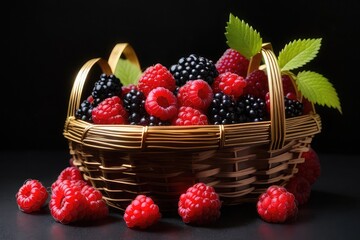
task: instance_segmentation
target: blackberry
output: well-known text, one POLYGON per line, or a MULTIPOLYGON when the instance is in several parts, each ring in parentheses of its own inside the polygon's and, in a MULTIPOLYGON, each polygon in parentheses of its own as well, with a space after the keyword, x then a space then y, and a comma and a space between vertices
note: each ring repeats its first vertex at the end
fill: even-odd
POLYGON ((92 111, 94 107, 92 103, 87 99, 83 101, 78 109, 76 110, 75 115, 76 118, 82 120, 92 123, 92 111))
POLYGON ((248 122, 253 122, 264 121, 266 117, 266 105, 265 100, 261 99, 263 98, 255 97, 251 94, 247 94, 243 96, 242 96, 237 100, 236 104, 237 108, 238 120, 239 123, 248 122))
POLYGON ((146 116, 145 103, 146 98, 144 94, 140 91, 136 89, 132 89, 124 96, 123 100, 123 104, 125 108, 128 113, 128 120, 129 124, 134 125, 138 125, 140 124, 140 120, 145 116, 146 116))
POLYGON ((284 98, 285 112, 285 117, 288 118, 299 116, 303 114, 303 110, 304 108, 303 104, 299 101, 298 100, 290 99, 285 96, 284 98))
POLYGON ((96 106, 102 101, 107 98, 115 96, 119 96, 120 98, 122 91, 122 86, 123 86, 119 78, 118 78, 114 75, 113 74, 107 75, 104 73, 100 75, 100 79, 96 82, 95 82, 91 95, 93 96, 94 100, 94 101, 93 105, 96 106))
POLYGON ((172 65, 169 69, 172 75, 174 76, 177 86, 183 86, 187 81, 192 80, 201 79, 209 83, 210 87, 214 81, 214 80, 219 74, 213 61, 206 58, 202 56, 195 54, 191 54, 187 57, 183 57, 178 60, 177 64, 172 65))
POLYGON ((151 115, 147 115, 143 117, 142 117, 139 124, 145 126, 170 126, 171 124, 171 122, 169 121, 163 121, 156 117, 151 115))
POLYGON ((221 92, 215 94, 213 99, 209 107, 208 114, 208 119, 210 123, 215 125, 224 124, 232 124, 237 123, 236 108, 236 101, 231 97, 221 92))

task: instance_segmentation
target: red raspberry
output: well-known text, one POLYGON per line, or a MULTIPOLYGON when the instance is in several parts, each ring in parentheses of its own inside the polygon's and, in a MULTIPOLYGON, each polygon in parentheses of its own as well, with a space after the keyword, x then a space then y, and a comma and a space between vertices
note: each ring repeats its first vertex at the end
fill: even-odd
POLYGON ((206 125, 208 124, 208 120, 207 116, 198 110, 191 107, 186 107, 184 106, 179 108, 178 114, 177 118, 174 119, 173 125, 179 125, 177 126, 184 125, 206 125))
POLYGON ((257 204, 257 211, 260 217, 265 221, 275 223, 281 223, 286 221, 293 220, 297 217, 298 209, 295 197, 292 193, 288 192, 285 187, 274 185, 269 187, 266 191, 260 195, 257 204))
MULTIPOLYGON (((58 176, 56 181, 52 183, 51 189, 53 190, 56 185, 61 182, 65 180, 76 182, 80 180, 86 184, 86 183, 83 178, 82 174, 79 169, 75 166, 69 166, 62 170, 58 176)), ((79 184, 81 183, 80 181, 79 184)))
POLYGON ((109 212, 108 206, 107 205, 104 199, 102 198, 103 196, 101 192, 95 188, 89 185, 86 185, 82 187, 81 192, 84 196, 86 201, 85 202, 86 207, 85 205, 86 210, 84 218, 84 220, 95 220, 102 219, 108 216, 109 212))
POLYGON ((240 76, 244 77, 246 76, 249 64, 249 60, 237 51, 233 49, 229 48, 228 48, 218 60, 215 65, 217 70, 218 70, 219 74, 227 72, 235 73, 239 75, 240 76))
POLYGON ((180 87, 178 91, 177 98, 180 107, 181 106, 188 106, 205 112, 210 105, 213 98, 213 92, 211 86, 205 81, 201 79, 196 79, 198 80, 193 80, 186 82, 186 84, 180 87))
POLYGON ((31 213, 37 211, 39 211, 41 208, 45 203, 48 198, 48 193, 46 189, 42 184, 40 181, 33 179, 29 179, 22 185, 16 194, 16 198, 17 204, 20 210, 26 213, 31 213))
POLYGON ((128 115, 124 107, 121 99, 117 96, 113 96, 113 97, 108 98, 99 103, 99 105, 92 110, 92 119, 95 124, 126 124, 127 119, 128 115))
POLYGON ((52 183, 51 188, 52 192, 53 191, 55 187, 59 185, 61 183, 65 183, 69 185, 76 185, 82 188, 84 186, 89 184, 86 181, 82 180, 72 180, 64 179, 66 180, 58 179, 56 181, 52 183))
POLYGON ((145 96, 148 96, 149 92, 153 89, 159 87, 164 87, 172 92, 176 89, 176 84, 175 80, 173 76, 168 69, 158 62, 156 65, 148 67, 143 73, 138 81, 137 85, 139 90, 143 92, 145 96))
POLYGON ((308 151, 304 152, 302 152, 301 157, 305 158, 304 162, 297 165, 298 171, 295 175, 300 175, 307 179, 310 184, 311 185, 315 183, 319 177, 321 173, 321 167, 320 160, 318 155, 314 149, 310 147, 308 151))
POLYGON ((245 88, 247 84, 244 78, 234 73, 228 72, 219 75, 215 81, 215 82, 219 81, 219 82, 215 84, 218 84, 218 88, 219 90, 227 95, 231 96, 235 99, 239 98, 243 94, 244 88, 245 88))
POLYGON ((127 207, 124 214, 124 220, 126 224, 129 228, 136 228, 145 229, 157 223, 161 216, 158 205, 155 204, 151 197, 147 197, 146 195, 138 195, 127 207))
POLYGON ((61 182, 53 189, 49 205, 50 212, 53 218, 57 221, 63 224, 68 224, 79 220, 84 218, 85 214, 84 210, 86 205, 85 206, 86 201, 85 197, 81 193, 81 187, 75 184, 70 184, 66 181, 61 182))
POLYGON ((292 93, 296 95, 296 91, 293 84, 292 80, 290 76, 286 74, 284 74, 280 77, 282 78, 282 82, 284 95, 287 95, 288 93, 292 93))
POLYGON ((299 175, 296 175, 292 177, 286 185, 285 188, 294 195, 298 205, 302 205, 309 201, 311 190, 311 186, 309 182, 303 177, 299 175))
POLYGON ((207 225, 215 222, 220 216, 221 202, 219 199, 219 195, 215 192, 214 188, 203 183, 197 183, 187 189, 186 193, 181 194, 178 204, 178 214, 181 216, 184 223, 198 225, 207 225))
POLYGON ((148 114, 159 118, 159 119, 164 121, 173 119, 177 114, 177 100, 174 94, 169 90, 163 87, 158 87, 150 91, 145 101, 145 108, 148 114))
POLYGON ((260 97, 261 99, 265 99, 265 94, 269 91, 268 84, 268 80, 267 76, 263 70, 255 70, 248 75, 245 79, 247 83, 246 87, 244 89, 244 94, 250 94, 256 97, 260 97))

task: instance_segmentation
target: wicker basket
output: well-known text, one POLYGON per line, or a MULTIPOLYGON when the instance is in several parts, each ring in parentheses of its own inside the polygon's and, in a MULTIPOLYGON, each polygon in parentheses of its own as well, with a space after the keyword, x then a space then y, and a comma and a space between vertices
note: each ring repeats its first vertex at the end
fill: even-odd
POLYGON ((82 66, 76 78, 72 88, 64 131, 74 163, 81 171, 85 179, 89 180, 93 186, 100 190, 108 205, 123 211, 136 195, 143 194, 151 196, 163 212, 176 211, 179 195, 196 182, 204 182, 214 187, 219 194, 224 205, 232 205, 255 200, 269 186, 273 184, 284 185, 297 171, 296 165, 305 161, 300 156, 303 151, 307 151, 315 134, 321 132, 321 121, 313 106, 313 111, 300 117, 285 118, 281 75, 276 58, 270 44, 264 44, 260 53, 250 60, 249 72, 257 68, 264 68, 268 76, 270 96, 270 121, 223 125, 189 126, 147 126, 125 125, 95 125, 75 118, 75 111, 80 105, 84 85, 91 69, 97 64, 103 73, 110 74, 114 72, 117 62, 123 56, 140 67, 137 57, 132 47, 126 43, 118 43, 113 49, 107 62, 102 58, 91 59, 82 66))

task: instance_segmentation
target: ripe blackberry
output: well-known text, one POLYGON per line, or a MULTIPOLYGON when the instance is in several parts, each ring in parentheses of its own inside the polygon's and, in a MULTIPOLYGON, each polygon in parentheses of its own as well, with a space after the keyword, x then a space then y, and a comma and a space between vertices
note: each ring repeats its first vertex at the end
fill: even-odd
POLYGON ((154 116, 146 114, 145 116, 141 118, 139 124, 145 126, 169 126, 171 125, 171 121, 169 120, 162 120, 154 116))
POLYGON ((143 92, 139 90, 135 89, 131 89, 124 97, 123 100, 123 104, 125 108, 128 113, 128 120, 129 124, 134 125, 138 125, 140 124, 140 120, 147 115, 145 108, 145 102, 146 98, 143 92))
POLYGON ((248 94, 246 94, 238 99, 238 101, 236 102, 238 118, 238 122, 242 123, 243 122, 253 122, 264 121, 266 117, 266 105, 265 101, 261 98, 248 94))
POLYGON ((221 92, 215 94, 213 99, 209 107, 208 112, 208 119, 210 123, 215 125, 224 124, 232 124, 237 123, 236 110, 236 102, 232 97, 225 94, 221 92))
POLYGON ((94 107, 92 103, 93 103, 93 97, 90 95, 87 99, 83 100, 83 101, 80 105, 80 107, 76 110, 75 115, 76 119, 78 119, 92 123, 92 111, 94 107))
POLYGON ((107 75, 104 73, 100 75, 100 79, 96 82, 95 83, 91 94, 94 99, 94 101, 93 105, 96 106, 102 101, 109 97, 118 96, 120 97, 122 92, 122 86, 123 86, 119 78, 118 78, 114 75, 113 74, 107 75))
POLYGON ((170 67, 170 73, 174 76, 177 86, 183 86, 187 81, 192 80, 201 79, 207 82, 211 86, 214 80, 219 74, 213 61, 206 58, 202 56, 195 54, 191 54, 187 57, 183 57, 178 60, 178 62, 170 67))
POLYGON ((288 118, 299 116, 301 116, 303 113, 303 105, 300 101, 292 99, 289 99, 289 98, 285 96, 284 98, 285 108, 285 117, 288 118))

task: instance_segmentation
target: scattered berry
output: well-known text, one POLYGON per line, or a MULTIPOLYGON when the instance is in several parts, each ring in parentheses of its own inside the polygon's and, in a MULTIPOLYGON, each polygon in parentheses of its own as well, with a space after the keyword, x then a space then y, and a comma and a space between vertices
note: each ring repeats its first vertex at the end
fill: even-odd
POLYGON ((128 115, 124 107, 121 99, 117 96, 113 96, 104 100, 95 107, 92 112, 92 119, 94 123, 99 124, 126 124, 127 122, 128 115))
POLYGON ((157 223, 161 217, 161 212, 160 214, 159 208, 154 202, 151 197, 144 195, 138 195, 127 207, 124 214, 124 218, 126 225, 130 228, 136 228, 145 229, 157 223))
POLYGON ((320 160, 318 155, 314 149, 310 147, 308 151, 302 152, 301 157, 305 158, 304 162, 297 165, 298 171, 296 174, 301 176, 308 180, 310 184, 311 185, 315 183, 319 177, 321 173, 321 167, 320 160))
POLYGON ((256 70, 252 72, 245 78, 246 83, 246 87, 244 89, 244 94, 248 94, 265 99, 265 94, 269 91, 268 84, 268 80, 267 76, 263 70, 256 70))
POLYGON ((174 119, 174 121, 173 125, 181 126, 182 125, 207 125, 208 123, 208 121, 207 116, 198 110, 191 107, 187 107, 183 106, 184 107, 180 107, 177 118, 174 119))
POLYGON ((178 111, 177 106, 177 100, 174 94, 169 90, 163 87, 157 87, 149 92, 145 102, 145 108, 148 114, 156 117, 160 119, 161 120, 170 120, 176 116, 178 111))
POLYGON ((52 191, 51 198, 49 204, 50 213, 55 220, 63 224, 67 224, 78 221, 81 219, 84 219, 85 213, 85 202, 86 200, 81 191, 82 188, 80 186, 63 181, 58 184, 52 191))
POLYGON ((180 107, 181 106, 188 106, 202 111, 206 111, 208 108, 213 98, 213 92, 211 86, 206 82, 203 80, 199 79, 197 80, 189 81, 184 85, 180 87, 178 91, 177 98, 180 107))
POLYGON ((171 91, 175 91, 175 80, 173 76, 166 67, 159 63, 156 64, 156 65, 148 67, 143 73, 138 81, 138 86, 137 84, 138 90, 139 90, 144 93, 145 96, 148 96, 149 92, 153 89, 157 88, 158 87, 163 87, 171 91))
POLYGON ((102 197, 103 196, 101 192, 95 188, 89 185, 86 185, 81 188, 81 193, 85 198, 85 204, 86 212, 85 210, 84 220, 95 220, 102 219, 108 216, 109 212, 108 206, 107 205, 105 201, 102 197))
POLYGON ((229 72, 225 72, 225 73, 220 74, 215 81, 218 85, 218 89, 227 95, 232 96, 235 100, 243 94, 243 91, 247 84, 243 77, 234 73, 229 72))
POLYGON ((49 195, 45 187, 44 187, 40 181, 33 179, 29 179, 22 185, 16 194, 16 198, 17 204, 20 210, 26 213, 30 213, 35 212, 40 210, 47 200, 49 195))
POLYGON ((282 223, 288 221, 293 220, 297 217, 298 209, 295 197, 293 194, 287 191, 285 187, 275 185, 271 185, 265 192, 260 195, 257 204, 257 211, 259 215, 264 221, 272 223, 282 223))
POLYGON ((294 195, 298 205, 303 205, 309 201, 311 190, 311 186, 309 182, 305 178, 300 175, 294 175, 285 186, 286 189, 294 195))
POLYGON ((249 64, 249 60, 237 51, 234 49, 228 48, 218 60, 215 65, 216 65, 216 69, 218 70, 219 74, 223 73, 228 72, 234 73, 240 76, 245 77, 247 74, 249 64))
POLYGON ((184 85, 187 81, 192 80, 201 79, 207 82, 211 86, 214 80, 219 74, 213 61, 206 58, 202 56, 195 54, 190 54, 189 56, 180 58, 177 63, 171 66, 170 69, 171 74, 173 75, 176 81, 176 86, 180 86, 184 85))
POLYGON ((178 213, 181 217, 184 223, 196 225, 207 225, 215 222, 220 216, 221 202, 219 199, 219 195, 215 192, 214 188, 203 183, 197 183, 187 189, 186 193, 181 194, 178 204, 178 213))
POLYGON ((94 100, 93 105, 96 106, 101 102, 106 99, 111 97, 116 96, 120 97, 122 93, 122 86, 123 86, 119 78, 112 74, 111 75, 107 75, 103 73, 103 74, 100 75, 100 79, 97 81, 95 83, 91 94, 94 100))

